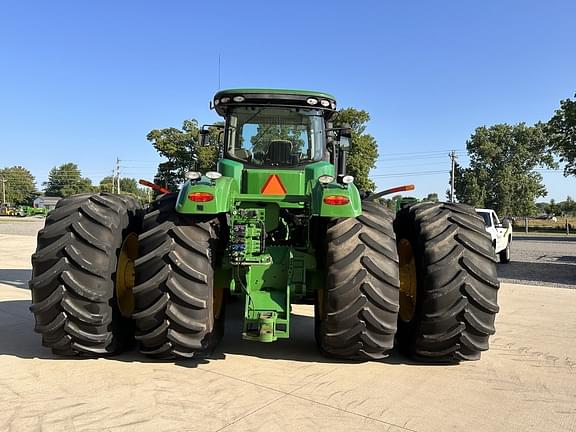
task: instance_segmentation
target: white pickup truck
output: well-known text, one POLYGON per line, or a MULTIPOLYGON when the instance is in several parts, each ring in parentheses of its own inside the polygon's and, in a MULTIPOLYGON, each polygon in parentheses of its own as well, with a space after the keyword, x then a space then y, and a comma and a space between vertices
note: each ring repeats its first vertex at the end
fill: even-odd
POLYGON ((508 220, 504 219, 502 223, 500 221, 494 210, 488 209, 476 209, 476 212, 484 219, 486 231, 491 235, 492 241, 496 254, 498 254, 501 263, 508 263, 510 260, 510 251, 512 239, 512 226, 508 220))

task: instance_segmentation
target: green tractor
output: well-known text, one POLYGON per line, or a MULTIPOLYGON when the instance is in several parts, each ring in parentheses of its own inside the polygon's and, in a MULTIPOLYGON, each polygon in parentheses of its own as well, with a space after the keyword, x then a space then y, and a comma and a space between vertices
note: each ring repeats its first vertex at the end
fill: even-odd
MULTIPOLYGON (((179 193, 164 193, 144 211, 131 198, 110 194, 84 194, 61 200, 38 235, 38 249, 33 256, 32 309, 44 344, 57 353, 97 355, 115 353, 135 338, 142 353, 159 358, 186 358, 209 355, 223 336, 226 304, 231 296, 242 298, 244 310, 242 337, 248 341, 271 342, 290 337, 292 303, 315 304, 315 336, 320 351, 328 356, 349 359, 383 359, 395 345, 411 356, 442 362, 478 359, 494 329, 498 287, 494 251, 481 219, 472 208, 459 204, 423 203, 404 207, 395 215, 376 202, 381 193, 363 200, 345 166, 351 135, 349 127, 333 125, 337 101, 329 94, 309 91, 248 89, 218 91, 213 100, 213 109, 226 120, 221 128, 219 143, 222 155, 216 172, 188 172, 179 193)), ((215 135, 205 126, 201 132, 202 143, 215 135)))
POLYGON ((30 206, 19 206, 16 211, 16 215, 20 217, 29 217, 39 215, 44 217, 48 214, 48 210, 45 208, 36 207, 30 206))

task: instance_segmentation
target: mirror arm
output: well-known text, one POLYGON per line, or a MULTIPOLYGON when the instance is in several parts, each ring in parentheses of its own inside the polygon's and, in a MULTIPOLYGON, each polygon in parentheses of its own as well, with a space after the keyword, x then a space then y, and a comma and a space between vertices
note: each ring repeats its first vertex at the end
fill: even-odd
POLYGON ((346 174, 346 150, 345 150, 341 148, 339 149, 338 162, 338 169, 337 176, 339 179, 345 176, 346 174))

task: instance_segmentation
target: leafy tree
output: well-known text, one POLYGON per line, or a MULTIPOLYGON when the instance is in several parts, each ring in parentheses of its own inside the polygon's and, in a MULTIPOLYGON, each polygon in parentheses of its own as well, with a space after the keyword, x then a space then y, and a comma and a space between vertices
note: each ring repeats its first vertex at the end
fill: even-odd
POLYGON ((576 100, 567 99, 560 102, 560 107, 546 125, 545 131, 552 147, 552 150, 559 154, 561 162, 565 162, 564 173, 565 176, 572 175, 576 175, 576 100))
POLYGON ((376 140, 372 135, 365 133, 366 124, 370 119, 369 113, 363 110, 357 110, 353 108, 346 108, 338 111, 334 123, 338 126, 347 123, 352 127, 352 133, 351 146, 347 156, 347 173, 354 176, 356 185, 360 190, 369 191, 373 191, 376 185, 369 177, 370 170, 375 167, 375 163, 378 157, 378 148, 376 140))
POLYGON ((576 202, 569 196, 567 196, 566 200, 562 202, 559 204, 563 213, 566 214, 573 214, 576 210, 576 202))
POLYGON ((537 210, 537 214, 541 214, 545 213, 548 214, 550 213, 549 208, 549 204, 545 202, 539 202, 535 204, 537 210))
POLYGON ((110 192, 114 193, 115 191, 115 180, 113 176, 105 176, 100 182, 98 187, 100 192, 110 192))
MULTIPOLYGON (((13 166, 0 169, 0 193, 4 192, 6 202, 15 205, 30 205, 36 196, 38 196, 35 185, 35 179, 29 170, 21 166, 13 166), (5 187, 5 191, 1 189, 5 187)), ((2 199, 2 195, 0 195, 0 199, 2 199)))
MULTIPOLYGON (((154 181, 159 184, 171 190, 177 190, 184 179, 184 175, 187 171, 194 170, 204 172, 215 169, 219 153, 217 145, 202 147, 199 142, 199 129, 197 119, 184 120, 182 129, 173 128, 155 129, 148 133, 147 138, 152 143, 154 147, 168 161, 160 163, 154 181)), ((216 143, 218 138, 218 128, 209 128, 211 141, 216 143)))
POLYGON ((562 210, 560 205, 556 203, 554 199, 551 199, 549 204, 548 207, 548 214, 553 215, 560 215, 562 210))
POLYGON ((548 152, 548 144, 542 123, 531 127, 521 123, 516 125, 500 124, 488 127, 478 127, 467 142, 467 150, 470 157, 470 166, 466 168, 456 165, 455 185, 456 195, 459 201, 478 207, 494 208, 499 214, 531 215, 536 211, 535 198, 546 195, 546 189, 542 182, 542 176, 533 170, 538 166, 556 167, 553 157, 548 152))
POLYGON ((92 192, 95 190, 90 179, 82 177, 81 172, 77 165, 73 163, 65 163, 65 164, 52 168, 47 179, 49 180, 42 185, 46 186, 45 195, 50 196, 54 196, 67 197, 76 194, 87 192, 92 192))
POLYGON ((436 193, 429 193, 425 199, 422 200, 424 201, 437 202, 439 201, 438 194, 436 193))

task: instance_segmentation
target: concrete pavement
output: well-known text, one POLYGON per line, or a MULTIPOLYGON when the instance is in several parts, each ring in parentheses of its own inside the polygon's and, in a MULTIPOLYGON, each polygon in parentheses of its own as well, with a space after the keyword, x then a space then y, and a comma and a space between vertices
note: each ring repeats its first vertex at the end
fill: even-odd
POLYGON ((240 339, 240 308, 233 304, 226 336, 214 359, 197 362, 174 362, 152 361, 134 352, 107 359, 64 359, 55 357, 40 345, 40 337, 33 332, 33 316, 28 310, 30 295, 25 283, 30 273, 30 256, 35 247, 35 237, 0 235, 0 412, 0 431, 117 431, 347 431, 576 431, 576 290, 503 284, 500 293, 501 311, 497 318, 497 333, 491 340, 491 350, 483 355, 481 361, 452 366, 421 365, 395 354, 383 362, 347 363, 324 359, 316 350, 313 335, 312 306, 294 306, 293 339, 269 345, 246 342, 240 339))

